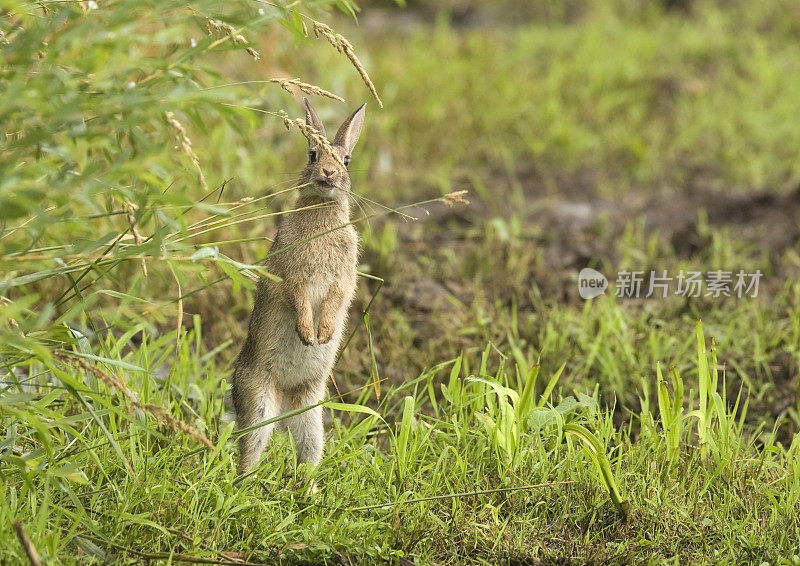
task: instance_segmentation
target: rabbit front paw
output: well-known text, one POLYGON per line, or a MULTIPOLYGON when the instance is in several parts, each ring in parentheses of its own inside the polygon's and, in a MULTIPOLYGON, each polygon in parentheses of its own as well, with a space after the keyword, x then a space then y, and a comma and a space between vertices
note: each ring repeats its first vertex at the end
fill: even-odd
POLYGON ((319 344, 327 344, 331 339, 333 335, 334 330, 333 325, 329 323, 324 319, 320 321, 317 333, 319 344))
POLYGON ((296 329, 298 335, 301 341, 304 345, 308 346, 312 346, 315 340, 313 322, 301 321, 299 320, 297 324, 296 329))

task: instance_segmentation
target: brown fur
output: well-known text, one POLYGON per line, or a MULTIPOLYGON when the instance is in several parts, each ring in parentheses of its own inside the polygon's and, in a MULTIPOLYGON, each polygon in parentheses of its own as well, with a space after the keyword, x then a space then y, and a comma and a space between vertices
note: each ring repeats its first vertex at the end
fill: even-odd
MULTIPOLYGON (((283 279, 279 282, 264 279, 259 282, 247 338, 237 359, 232 380, 232 397, 238 429, 243 429, 291 410, 316 404, 324 398, 326 380, 332 368, 343 333, 348 309, 355 291, 358 254, 358 236, 350 221, 349 199, 351 187, 349 175, 342 162, 351 153, 361 131, 364 114, 363 106, 346 120, 337 133, 331 148, 338 158, 328 154, 309 136, 309 150, 316 153, 316 159, 311 159, 301 174, 299 184, 303 185, 292 213, 283 217, 266 263, 267 270, 283 279)), ((322 454, 323 439, 322 408, 317 407, 283 421, 292 433, 300 462, 318 463, 322 454)), ((273 426, 267 424, 244 435, 239 440, 239 472, 244 473, 255 464, 269 441, 273 426)), ((306 123, 324 137, 324 126, 306 99, 306 123)))

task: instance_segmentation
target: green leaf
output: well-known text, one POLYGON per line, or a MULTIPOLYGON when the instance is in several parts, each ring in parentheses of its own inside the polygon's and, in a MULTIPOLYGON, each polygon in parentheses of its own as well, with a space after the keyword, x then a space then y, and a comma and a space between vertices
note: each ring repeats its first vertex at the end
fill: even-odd
POLYGON ((556 372, 550 379, 548 383, 537 404, 540 407, 542 407, 548 402, 557 383, 566 366, 566 362, 564 362, 556 372))
POLYGON ((385 422, 382 416, 374 410, 369 407, 361 405, 338 402, 330 401, 326 401, 321 405, 331 410, 343 411, 348 412, 365 414, 376 417, 385 423, 385 422))
POLYGON ((602 482, 608 491, 614 504, 621 513, 627 516, 629 511, 630 505, 621 495, 612 471, 610 463, 604 451, 602 444, 597 437, 584 427, 576 424, 571 423, 564 425, 563 429, 564 433, 573 435, 582 441, 586 453, 594 463, 602 482))

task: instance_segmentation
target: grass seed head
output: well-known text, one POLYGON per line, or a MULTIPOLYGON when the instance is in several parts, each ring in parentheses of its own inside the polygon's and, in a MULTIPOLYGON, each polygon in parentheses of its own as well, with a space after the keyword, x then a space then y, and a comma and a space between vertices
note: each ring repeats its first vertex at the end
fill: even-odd
POLYGON ((464 196, 469 192, 466 190, 462 190, 449 193, 443 196, 441 200, 446 206, 450 207, 454 206, 458 204, 463 204, 467 205, 471 203, 464 196))
POLYGON ((282 110, 281 116, 288 131, 293 125, 301 130, 305 136, 319 146, 323 152, 329 155, 339 164, 344 168, 346 167, 342 159, 333 149, 328 139, 322 135, 314 128, 308 125, 304 120, 299 118, 293 119, 289 118, 282 110))
POLYGON ((316 37, 323 37, 340 53, 344 54, 351 62, 356 69, 369 90, 382 109, 383 104, 372 81, 361 62, 356 55, 352 44, 342 35, 334 32, 332 28, 324 23, 313 20, 313 29, 316 37))
POLYGON ((337 95, 323 89, 317 86, 302 82, 298 79, 292 79, 272 78, 269 82, 278 83, 285 91, 292 93, 291 87, 293 86, 304 93, 322 96, 336 100, 340 102, 345 102, 345 99, 337 95))
POLYGON ((198 171, 198 180, 204 190, 208 189, 207 183, 201 168, 199 160, 192 147, 192 141, 188 136, 185 129, 179 120, 178 121, 173 112, 167 111, 166 118, 168 122, 174 129, 176 133, 176 138, 182 150, 190 159, 198 171))
MULTIPOLYGON (((145 241, 138 229, 137 222, 136 223, 135 213, 138 209, 138 206, 131 202, 126 200, 123 205, 123 208, 126 214, 127 220, 136 245, 140 245, 145 241)), ((148 276, 147 266, 144 257, 141 261, 143 275, 146 277, 148 276)))

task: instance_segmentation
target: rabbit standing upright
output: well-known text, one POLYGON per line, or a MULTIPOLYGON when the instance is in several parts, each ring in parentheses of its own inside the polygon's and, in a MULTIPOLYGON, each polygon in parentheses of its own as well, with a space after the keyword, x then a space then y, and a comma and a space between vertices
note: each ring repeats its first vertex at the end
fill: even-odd
MULTIPOLYGON (((356 288, 358 249, 358 236, 350 220, 351 181, 346 166, 363 127, 366 105, 362 105, 341 125, 330 147, 339 159, 328 153, 309 135, 308 162, 299 179, 300 188, 294 211, 282 217, 266 265, 268 271, 280 277, 281 281, 259 280, 247 338, 235 363, 231 392, 237 429, 244 429, 292 410, 315 404, 322 400, 342 337, 349 307, 356 288)), ((323 450, 323 407, 317 407, 282 421, 294 437, 299 462, 319 463, 323 450)), ((245 433, 239 440, 239 473, 244 473, 256 463, 269 442, 274 425, 269 424, 245 433)), ((305 98, 306 124, 325 138, 324 125, 305 98)))

